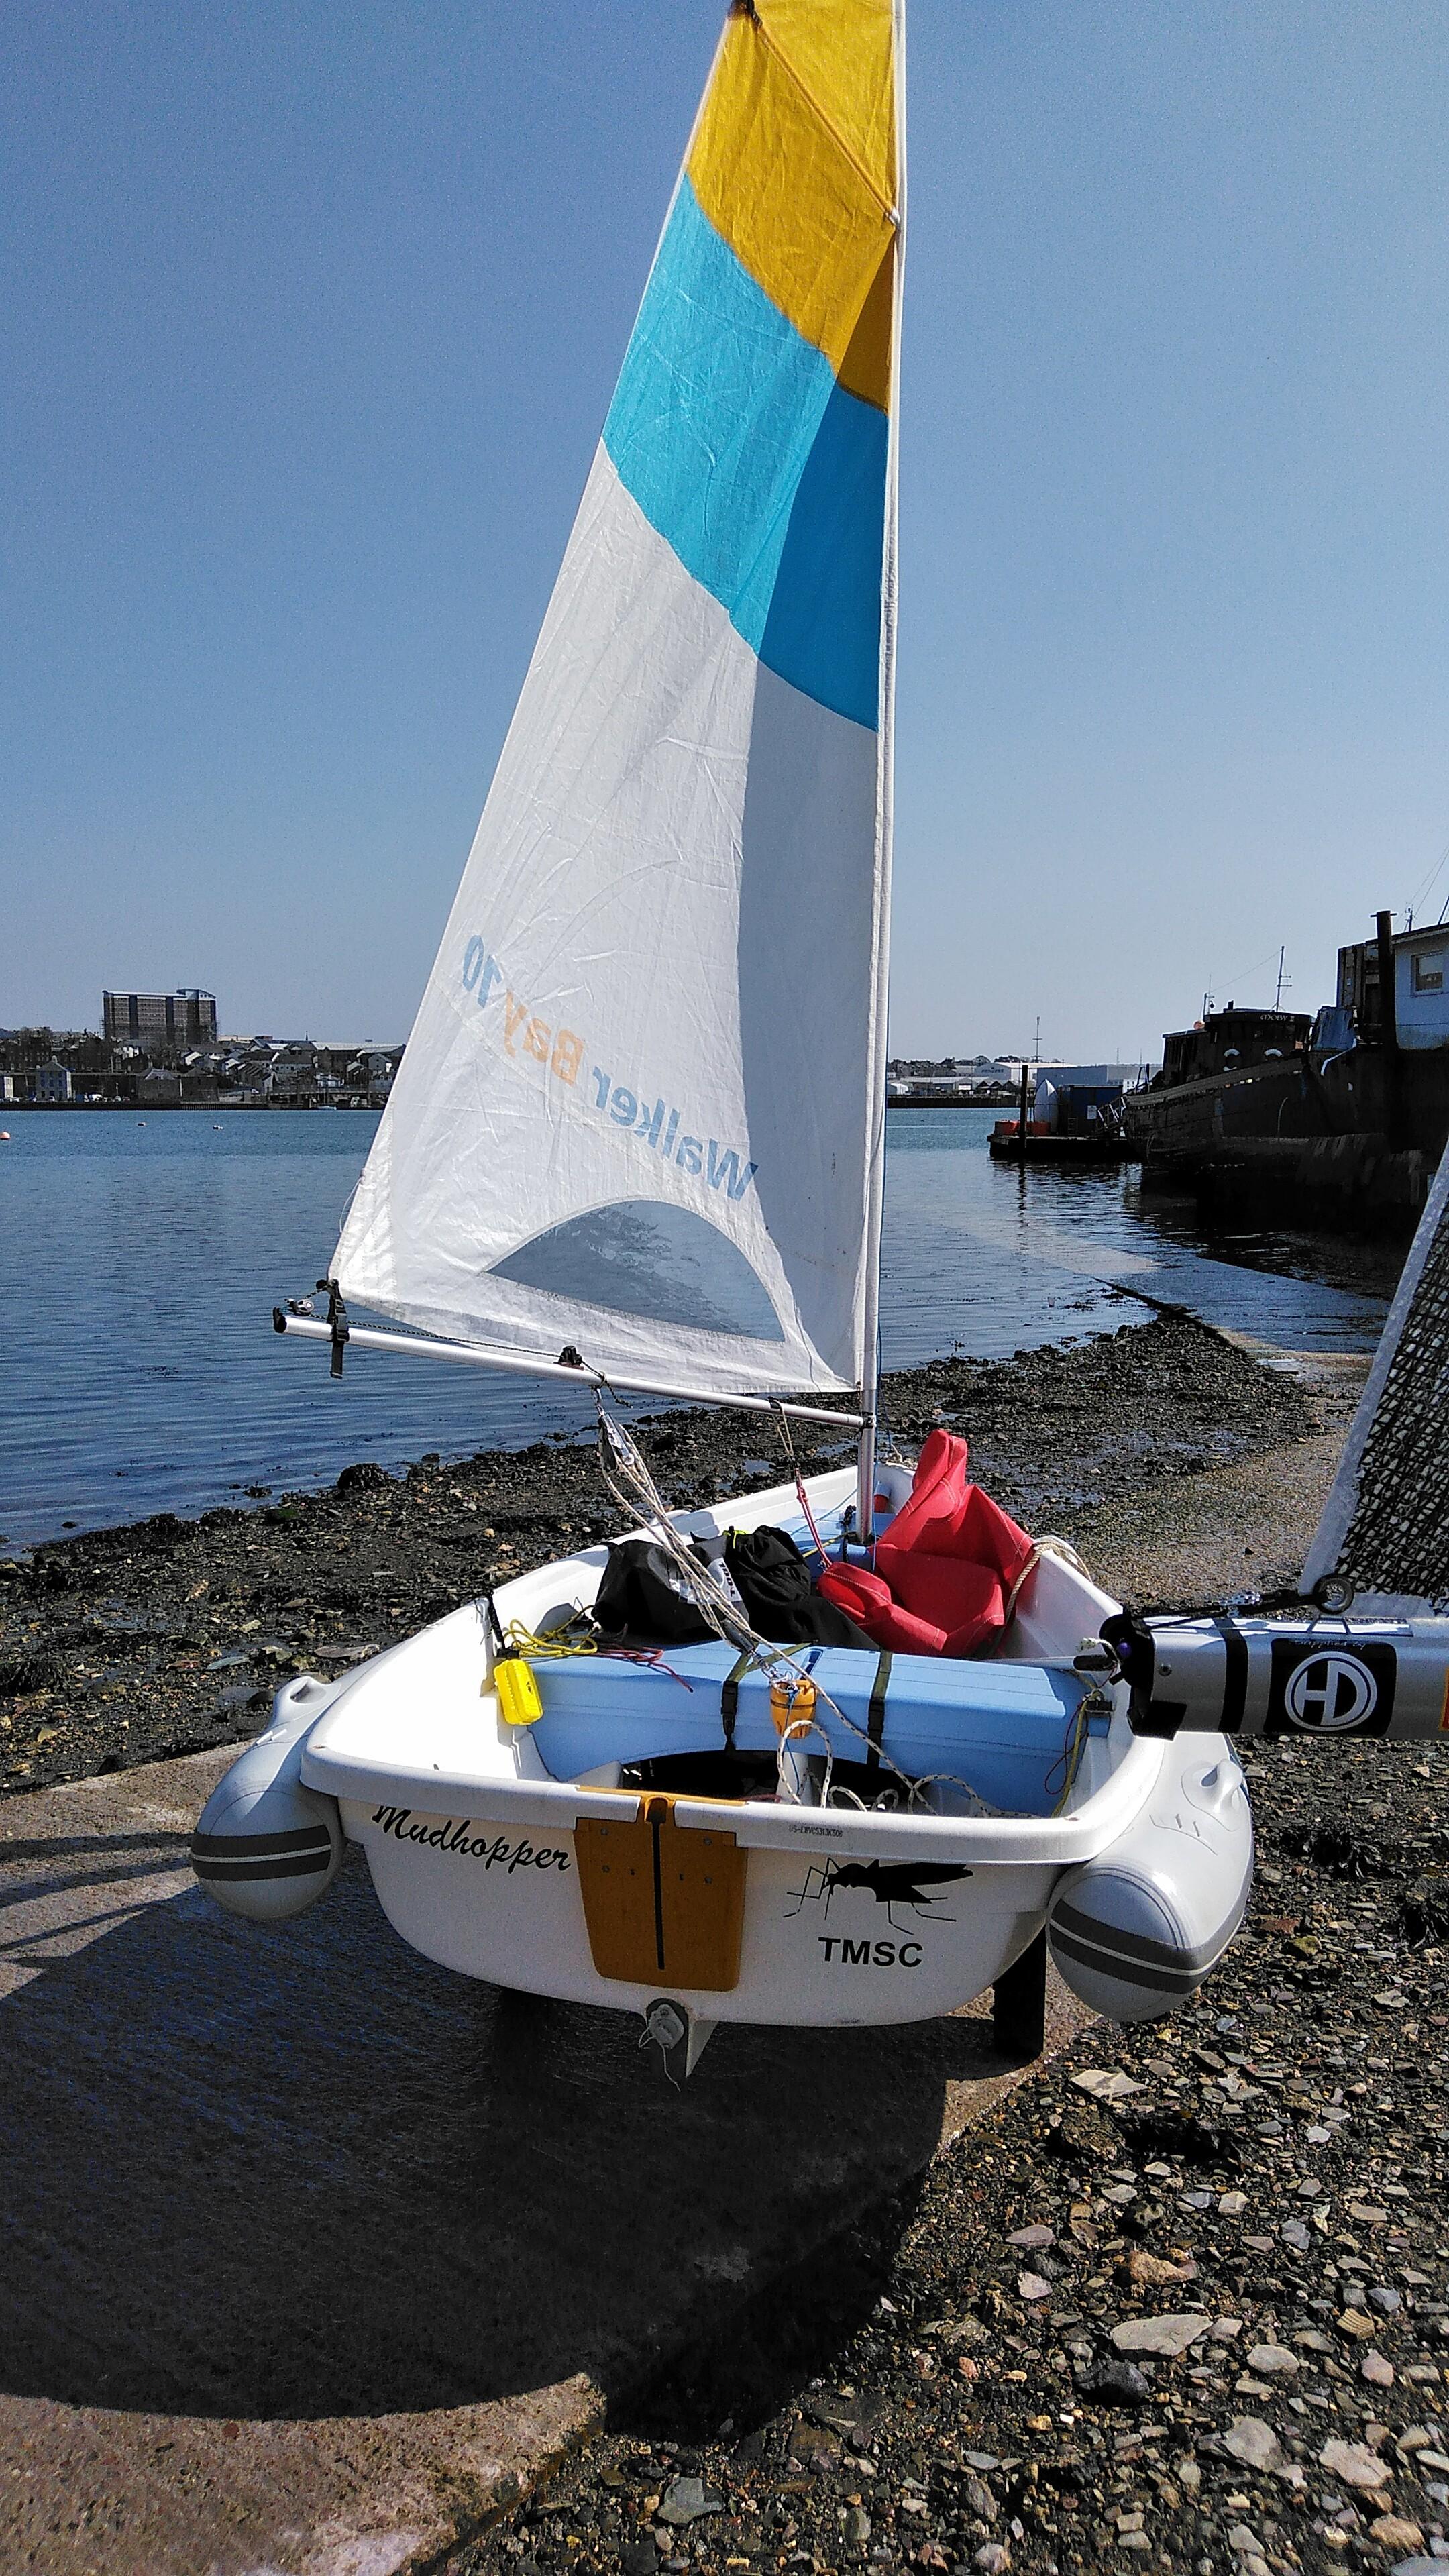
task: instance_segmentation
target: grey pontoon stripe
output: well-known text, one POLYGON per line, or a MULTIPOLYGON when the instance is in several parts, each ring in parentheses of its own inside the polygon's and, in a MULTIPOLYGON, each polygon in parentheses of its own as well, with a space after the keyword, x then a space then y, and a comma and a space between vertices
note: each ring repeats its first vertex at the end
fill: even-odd
POLYGON ((1065 1956, 1109 1976, 1124 1984, 1174 1994, 1190 1994, 1203 1982, 1208 1970, 1174 1973, 1133 1960, 1120 1959, 1114 1954, 1061 1932, 1053 1922, 1049 1927, 1052 1945, 1065 1956))
POLYGON ((330 1845, 327 1852, 308 1853, 273 1859, 247 1858, 226 1862, 214 1858, 193 1856, 192 1868, 199 1879, 238 1884, 249 1884, 260 1880, 322 1873, 329 1865, 331 1854, 330 1845))
POLYGON ((307 1848, 319 1848, 323 1843, 330 1849, 331 1839, 326 1826, 319 1821, 299 1828, 277 1830, 273 1832, 232 1835, 196 1832, 193 1836, 191 1848, 194 1855, 233 1856, 250 1852, 276 1853, 307 1848))
POLYGON ((1049 1931, 1067 1955, 1146 1987, 1171 1991, 1191 1991, 1203 1980, 1226 1951, 1246 1915, 1250 1891, 1243 1890, 1231 1918, 1216 1941, 1192 1951, 1176 1952, 1142 1938, 1140 1948, 1130 1947, 1135 1937, 1096 1923, 1067 1906, 1060 1906, 1049 1920, 1049 1931), (1073 1915, 1076 1928, 1057 1929, 1063 1917, 1073 1915), (1156 1960, 1143 1956, 1146 1951, 1157 1952, 1156 1960))
POLYGON ((1219 1939, 1191 1949, 1159 1941, 1088 1915, 1064 1900, 1052 1911, 1052 1925, 1066 1925, 1077 1937, 1093 1940, 1145 1962, 1187 1970, 1209 1966, 1220 1954, 1223 1944, 1219 1939))

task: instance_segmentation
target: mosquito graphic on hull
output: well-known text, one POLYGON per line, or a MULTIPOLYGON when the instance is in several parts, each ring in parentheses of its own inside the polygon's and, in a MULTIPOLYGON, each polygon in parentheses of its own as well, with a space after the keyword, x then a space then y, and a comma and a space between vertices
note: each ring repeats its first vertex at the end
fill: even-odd
MULTIPOLYGON (((809 1867, 802 1889, 790 1892, 794 1900, 785 1919, 798 1914, 807 1903, 823 1902, 827 1921, 832 1898, 839 1889, 868 1891, 886 1910, 892 1930, 899 1930, 893 1909, 899 1904, 916 1913, 927 1912, 942 1900, 930 1890, 967 1879, 973 1874, 968 1868, 884 1862, 838 1862, 831 1860, 809 1867)), ((956 1918, 938 1914, 934 1919, 945 1923, 956 1918)))

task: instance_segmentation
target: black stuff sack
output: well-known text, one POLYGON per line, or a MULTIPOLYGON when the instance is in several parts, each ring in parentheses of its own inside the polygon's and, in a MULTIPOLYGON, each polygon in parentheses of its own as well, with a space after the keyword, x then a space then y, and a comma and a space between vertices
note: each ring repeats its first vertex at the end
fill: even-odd
POLYGON ((706 1642, 716 1635, 700 1614, 671 1555, 657 1542, 640 1536, 611 1545, 593 1610, 597 1627, 609 1642, 683 1645, 706 1642))
POLYGON ((724 1560, 753 1626, 761 1636, 773 1642, 851 1647, 877 1652, 871 1641, 852 1619, 814 1589, 808 1564, 788 1531, 767 1525, 753 1530, 729 1532, 724 1560))

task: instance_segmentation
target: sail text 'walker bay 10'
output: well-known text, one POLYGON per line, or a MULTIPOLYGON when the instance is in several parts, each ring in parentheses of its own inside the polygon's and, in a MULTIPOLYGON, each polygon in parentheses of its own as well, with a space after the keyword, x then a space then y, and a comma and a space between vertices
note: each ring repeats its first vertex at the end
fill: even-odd
POLYGON ((197 1873, 224 1905, 263 1921, 299 1913, 358 1843, 394 1927, 431 1960, 507 1987, 629 2010, 687 2067, 719 2021, 853 2025, 937 2016, 994 1988, 1004 2036, 1038 2045, 1047 1948, 1082 1998, 1121 2019, 1158 2015, 1198 1987, 1237 1930, 1251 1886, 1253 1834, 1234 1732, 1438 1731, 1449 1624, 1397 1613, 1353 1625, 1306 1600, 1287 1616, 1147 1626, 1123 1613, 1056 1544, 1034 1543, 967 1480, 965 1442, 939 1430, 913 1464, 878 1461, 875 1440, 895 654, 898 355, 904 237, 901 0, 737 0, 727 22, 557 583, 413 1033, 331 1267, 329 1319, 279 1309, 278 1327, 356 1350, 400 1347, 595 1387, 605 1479, 640 1535, 531 1572, 333 1682, 297 1679, 207 1804, 193 1845, 197 1873), (857 1465, 692 1515, 667 1513, 606 1387, 825 1416, 859 1438, 857 1465), (410 1336, 352 1320, 358 1306, 413 1328, 410 1336))

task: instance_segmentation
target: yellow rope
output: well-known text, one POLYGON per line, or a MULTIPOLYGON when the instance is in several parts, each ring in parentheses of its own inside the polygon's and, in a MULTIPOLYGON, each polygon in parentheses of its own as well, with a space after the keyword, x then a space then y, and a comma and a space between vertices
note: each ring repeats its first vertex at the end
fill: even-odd
POLYGON ((598 1653, 597 1637, 591 1625, 586 1629, 581 1623, 587 1614, 576 1613, 573 1618, 543 1633, 531 1631, 520 1620, 509 1621, 506 1632, 508 1646, 529 1661, 550 1660, 598 1653))

